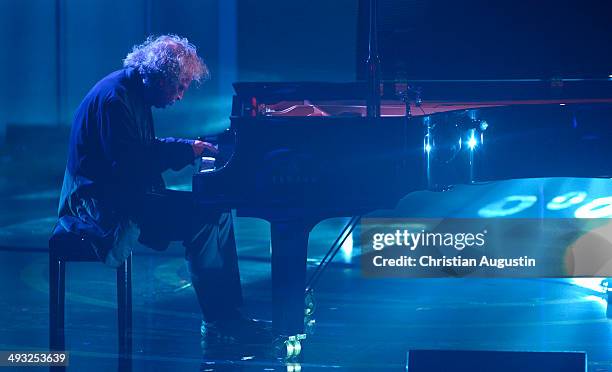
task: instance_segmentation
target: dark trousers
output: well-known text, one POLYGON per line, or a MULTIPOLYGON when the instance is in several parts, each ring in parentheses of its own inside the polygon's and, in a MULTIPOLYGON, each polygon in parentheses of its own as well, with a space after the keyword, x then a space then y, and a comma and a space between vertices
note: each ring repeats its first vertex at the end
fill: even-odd
POLYGON ((134 200, 131 209, 131 217, 140 229, 140 242, 155 249, 165 249, 170 241, 182 241, 186 249, 185 255, 193 284, 205 321, 214 321, 238 316, 238 308, 243 304, 232 217, 229 210, 212 210, 196 204, 191 192, 167 190, 160 193, 146 194, 142 199, 134 200))

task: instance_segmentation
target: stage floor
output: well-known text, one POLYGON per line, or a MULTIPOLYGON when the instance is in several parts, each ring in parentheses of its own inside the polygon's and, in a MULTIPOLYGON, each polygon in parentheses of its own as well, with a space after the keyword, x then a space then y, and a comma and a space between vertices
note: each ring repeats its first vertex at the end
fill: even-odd
MULTIPOLYGON (((589 371, 612 371, 612 321, 605 316, 606 304, 596 280, 580 281, 563 279, 364 279, 359 270, 359 245, 356 239, 344 247, 316 288, 315 324, 304 345, 303 355, 299 363, 285 363, 271 357, 264 346, 220 347, 201 344, 199 329, 201 319, 195 297, 190 286, 180 244, 160 253, 138 248, 133 261, 134 319, 134 353, 132 361, 133 371, 316 371, 320 370, 363 371, 400 371, 405 369, 406 351, 417 349, 501 350, 522 351, 587 351, 589 371)), ((0 196, 0 310, 0 350, 48 350, 48 293, 46 240, 54 220, 57 190, 46 189, 0 196)), ((95 263, 68 263, 67 271, 66 340, 71 359, 69 371, 111 371, 117 369, 115 279, 114 270, 95 263)), ((561 210, 546 207, 555 196, 579 190, 588 194, 587 200, 612 196, 612 183, 608 180, 549 179, 500 182, 495 184, 459 188, 447 193, 420 193, 408 195, 391 215, 411 217, 477 217, 483 208, 513 195, 532 195, 537 201, 511 217, 572 217, 579 205, 561 210)), ((271 316, 269 245, 269 225, 261 220, 239 217, 235 221, 246 314, 258 319, 269 320, 271 316)), ((311 273, 347 219, 327 220, 315 227, 310 239, 309 266, 311 273)), ((27 371, 44 370, 30 366, 27 371)))

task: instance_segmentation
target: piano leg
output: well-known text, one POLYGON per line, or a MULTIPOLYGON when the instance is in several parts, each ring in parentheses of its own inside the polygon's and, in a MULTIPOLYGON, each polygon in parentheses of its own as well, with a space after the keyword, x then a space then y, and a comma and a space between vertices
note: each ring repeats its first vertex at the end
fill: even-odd
POLYGON ((306 275, 307 247, 310 228, 308 224, 301 220, 283 221, 271 222, 271 251, 272 277, 273 327, 280 335, 295 335, 304 333, 304 302, 306 275))

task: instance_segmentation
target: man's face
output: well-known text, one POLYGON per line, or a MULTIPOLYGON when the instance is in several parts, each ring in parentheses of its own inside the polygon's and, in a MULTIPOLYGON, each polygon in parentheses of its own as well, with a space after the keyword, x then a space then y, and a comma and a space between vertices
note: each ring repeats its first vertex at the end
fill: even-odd
POLYGON ((160 108, 164 108, 173 104, 174 102, 182 99, 184 94, 190 86, 191 80, 189 79, 181 79, 178 84, 174 83, 170 83, 163 80, 159 81, 159 85, 153 93, 152 102, 153 106, 160 108))

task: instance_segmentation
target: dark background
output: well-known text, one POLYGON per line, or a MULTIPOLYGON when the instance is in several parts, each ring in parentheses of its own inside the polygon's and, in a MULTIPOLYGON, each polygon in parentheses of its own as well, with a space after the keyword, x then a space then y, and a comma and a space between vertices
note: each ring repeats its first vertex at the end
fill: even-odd
MULTIPOLYGON (((379 0, 379 41, 384 79, 488 79, 563 78, 607 78, 612 72, 612 2, 605 0, 520 0, 516 1, 500 0, 458 0, 379 0)), ((358 35, 361 60, 367 55, 367 27, 362 27, 358 35)), ((369 0, 360 0, 360 8, 369 11, 369 0)), ((366 11, 361 22, 366 22, 366 11)), ((359 65, 361 75, 363 66, 359 65)))

